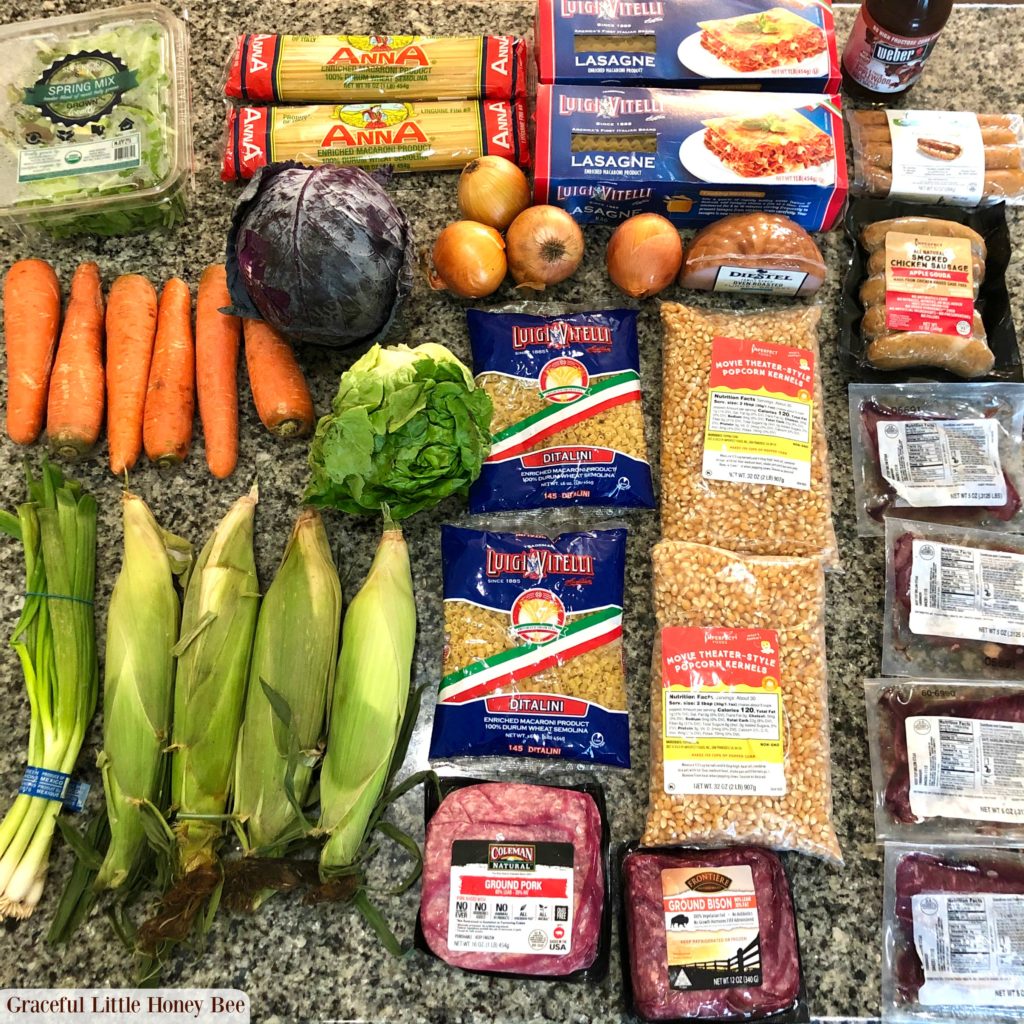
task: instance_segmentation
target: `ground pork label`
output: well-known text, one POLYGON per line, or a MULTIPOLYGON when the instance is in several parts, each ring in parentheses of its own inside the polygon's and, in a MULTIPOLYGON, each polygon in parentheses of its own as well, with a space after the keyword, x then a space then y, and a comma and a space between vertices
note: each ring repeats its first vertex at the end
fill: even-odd
POLYGON ((905 721, 910 773, 910 804, 916 818, 944 817, 1007 822, 1024 820, 1024 725, 1007 721, 929 716, 912 716, 905 721))
POLYGON ((449 949, 465 952, 564 955, 570 952, 573 920, 574 847, 569 843, 468 840, 457 840, 452 843, 451 881, 448 936, 449 949))
POLYGON ((778 634, 773 630, 741 630, 689 627, 673 627, 662 630, 662 648, 664 789, 670 795, 693 794, 782 796, 786 793, 784 762, 784 723, 780 682, 778 634))
POLYGON ((1013 894, 980 893, 959 895, 926 893, 912 895, 913 928, 915 945, 926 978, 918 997, 921 1004, 928 1006, 978 1006, 1019 1008, 1024 1002, 1024 896, 1013 894))
POLYGON ((706 479, 755 484, 770 484, 804 490, 810 490, 814 363, 814 354, 808 350, 748 339, 716 337, 712 341, 712 360, 704 442, 703 475, 706 479))
POLYGON ((747 865, 723 867, 693 867, 664 869, 661 875, 669 983, 674 989, 709 990, 735 986, 750 987, 762 984, 758 906, 751 868, 747 865))

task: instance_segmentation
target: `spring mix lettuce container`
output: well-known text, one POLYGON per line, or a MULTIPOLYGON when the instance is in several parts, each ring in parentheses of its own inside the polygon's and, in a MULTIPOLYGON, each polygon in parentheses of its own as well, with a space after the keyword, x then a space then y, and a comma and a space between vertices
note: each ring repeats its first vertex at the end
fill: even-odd
POLYGON ((80 234, 119 235, 172 226, 182 220, 193 172, 186 25, 157 3, 141 3, 111 9, 0 26, 0 65, 4 70, 4 84, 0 88, 0 219, 20 230, 41 229, 59 237, 80 234))

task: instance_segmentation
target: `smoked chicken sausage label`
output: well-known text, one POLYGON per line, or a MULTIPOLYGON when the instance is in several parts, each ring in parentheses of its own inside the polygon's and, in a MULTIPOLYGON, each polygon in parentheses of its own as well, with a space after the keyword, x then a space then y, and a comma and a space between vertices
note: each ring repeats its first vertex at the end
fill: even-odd
POLYGON ((930 333, 966 337, 972 334, 975 309, 974 302, 973 261, 970 242, 967 238, 912 235, 891 230, 885 237, 886 327, 891 331, 925 331, 930 333))

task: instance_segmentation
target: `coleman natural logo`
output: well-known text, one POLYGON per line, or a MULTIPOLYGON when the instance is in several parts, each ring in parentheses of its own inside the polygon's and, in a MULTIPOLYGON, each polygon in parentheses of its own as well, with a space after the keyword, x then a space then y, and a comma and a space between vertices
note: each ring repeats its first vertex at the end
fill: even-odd
POLYGON ((488 868, 492 870, 522 872, 535 871, 536 863, 536 849, 534 845, 530 844, 513 845, 509 844, 488 844, 488 868))
POLYGON ((727 875, 711 870, 707 870, 696 873, 685 880, 686 887, 696 892, 707 893, 721 892, 731 887, 732 879, 727 875))
POLYGON ((343 104, 335 108, 334 115, 338 122, 329 129, 321 144, 321 148, 344 146, 386 145, 401 144, 411 142, 426 143, 426 136, 415 120, 410 120, 413 110, 411 104, 401 103, 343 104))
POLYGON ((345 65, 368 66, 402 66, 425 67, 429 65, 429 61, 422 47, 416 44, 417 36, 410 36, 369 35, 367 36, 345 36, 346 45, 341 46, 327 62, 329 66, 345 65))

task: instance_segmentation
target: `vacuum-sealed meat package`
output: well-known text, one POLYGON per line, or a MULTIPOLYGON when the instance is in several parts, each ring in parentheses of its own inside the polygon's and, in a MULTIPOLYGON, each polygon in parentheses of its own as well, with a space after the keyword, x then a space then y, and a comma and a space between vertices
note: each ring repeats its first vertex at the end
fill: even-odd
POLYGON ((594 783, 568 786, 442 778, 439 806, 429 786, 418 944, 452 966, 479 972, 580 981, 596 980, 606 974, 610 936, 607 871, 608 834, 602 789, 594 783))
POLYGON ((858 530, 860 536, 883 536, 886 515, 907 519, 1014 532, 1024 531, 1022 440, 1024 428, 1024 385, 1013 383, 941 383, 885 384, 850 384, 849 401, 858 530))
POLYGON ((883 960, 881 1017, 884 1024, 1020 1024, 1024 1019, 1024 856, 1019 852, 976 847, 933 846, 921 848, 892 842, 885 847, 885 884, 883 902, 883 960))
POLYGON ((654 601, 657 624, 651 675, 651 767, 649 812, 642 841, 645 846, 751 844, 805 853, 841 863, 841 853, 832 818, 827 681, 824 635, 824 574, 820 558, 754 557, 696 544, 663 540, 653 548, 654 601))
POLYGON ((969 209, 896 200, 860 198, 849 204, 843 224, 854 249, 843 287, 839 343, 844 363, 854 379, 864 381, 946 380, 1022 380, 1022 369, 1006 276, 1013 250, 1004 204, 969 209))
POLYGON ((631 846, 622 858, 624 977, 633 1011, 645 1021, 788 1021, 805 1019, 796 921, 787 878, 778 856, 754 846, 702 851, 679 849, 647 850, 631 846))
POLYGON ((879 840, 1024 845, 1024 681, 908 680, 876 679, 865 681, 869 745, 871 754, 876 833, 879 840))
POLYGON ((1024 675, 1024 536, 887 517, 885 522, 886 580, 882 667, 884 675, 932 678, 1021 679, 1024 675))

